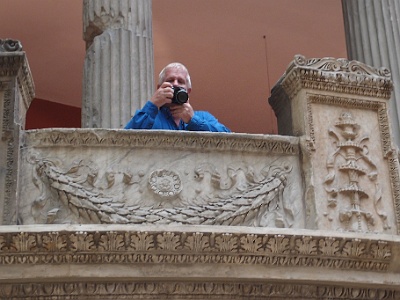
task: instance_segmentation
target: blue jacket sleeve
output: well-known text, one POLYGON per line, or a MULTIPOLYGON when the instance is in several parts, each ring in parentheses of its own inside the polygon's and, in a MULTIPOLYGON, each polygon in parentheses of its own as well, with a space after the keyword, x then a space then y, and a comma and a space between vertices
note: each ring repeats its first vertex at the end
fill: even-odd
POLYGON ((219 122, 213 115, 205 111, 196 111, 190 122, 187 125, 186 129, 192 131, 200 131, 221 132, 232 132, 227 127, 220 123, 219 122))
POLYGON ((151 129, 153 126, 156 117, 158 113, 158 107, 148 100, 141 110, 137 110, 135 114, 131 119, 126 125, 123 129, 151 129))

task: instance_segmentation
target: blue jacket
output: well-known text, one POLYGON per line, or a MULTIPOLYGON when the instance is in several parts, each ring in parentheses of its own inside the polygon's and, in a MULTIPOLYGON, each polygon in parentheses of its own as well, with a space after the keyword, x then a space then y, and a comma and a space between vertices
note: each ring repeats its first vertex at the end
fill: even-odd
POLYGON ((194 115, 189 123, 185 124, 182 120, 178 126, 173 119, 168 108, 162 106, 160 109, 150 101, 148 101, 141 110, 137 110, 135 114, 125 127, 125 129, 145 129, 176 130, 199 131, 224 132, 230 132, 230 130, 222 124, 211 114, 205 111, 195 111, 194 115))

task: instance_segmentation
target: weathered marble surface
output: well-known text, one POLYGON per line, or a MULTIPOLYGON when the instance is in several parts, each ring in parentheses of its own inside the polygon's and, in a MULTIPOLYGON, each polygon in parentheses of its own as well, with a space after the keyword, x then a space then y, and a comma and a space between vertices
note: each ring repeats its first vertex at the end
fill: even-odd
POLYGON ((387 66, 391 71, 392 80, 397 84, 394 85, 391 100, 388 105, 392 125, 394 142, 400 147, 400 85, 396 83, 400 81, 400 54, 398 50, 400 43, 400 6, 398 0, 375 1, 373 0, 342 0, 343 12, 344 30, 346 37, 347 54, 349 59, 360 61, 372 66, 387 66))
POLYGON ((261 135, 201 133, 183 132, 116 130, 96 129, 50 129, 25 132, 21 154, 21 169, 18 216, 21 224, 66 223, 105 223, 219 225, 235 225, 269 227, 303 228, 305 219, 301 173, 298 158, 299 151, 298 138, 261 135))
POLYGON ((82 128, 123 128, 137 109, 141 108, 154 92, 154 66, 152 30, 152 1, 146 0, 83 0, 83 38, 86 44, 86 53, 83 71, 82 120, 82 128))
POLYGON ((384 68, 377 69, 359 62, 330 58, 307 58, 297 55, 273 90, 270 101, 278 118, 279 134, 301 136, 303 170, 306 190, 304 199, 308 210, 315 218, 308 218, 307 228, 347 231, 398 233, 400 229, 400 196, 399 159, 392 137, 388 112, 388 103, 393 85, 390 75, 390 71, 384 68))
POLYGON ((188 226, 108 225, 48 225, 0 227, 0 269, 0 298, 42 299, 52 298, 65 299, 172 299, 378 299, 400 299, 400 239, 398 235, 347 233, 327 231, 273 228, 253 228, 237 226, 188 226))
MULTIPOLYGON (((7 187, 6 196, 0 194, 3 222, 10 225, 0 227, 0 298, 9 299, 354 299, 400 299, 400 179, 398 154, 393 146, 387 104, 392 88, 390 73, 355 62, 332 58, 312 59, 297 56, 274 89, 270 100, 278 119, 281 136, 216 133, 93 129, 49 129, 26 131, 13 120, 12 131, 3 130, 1 159, 1 185, 7 187), (22 225, 14 225, 14 215, 22 225)), ((3 124, 9 124, 9 104, 31 89, 28 81, 20 81, 20 93, 11 93, 10 86, 0 91, 3 108, 3 124)), ((24 106, 16 100, 17 117, 23 118, 24 106)))
POLYGON ((30 104, 34 97, 35 92, 32 76, 25 52, 22 50, 22 46, 19 41, 11 39, 0 39, 0 140, 0 224, 15 224, 16 220, 17 194, 16 193, 18 181, 19 155, 19 145, 20 135, 25 126, 25 116, 30 104))

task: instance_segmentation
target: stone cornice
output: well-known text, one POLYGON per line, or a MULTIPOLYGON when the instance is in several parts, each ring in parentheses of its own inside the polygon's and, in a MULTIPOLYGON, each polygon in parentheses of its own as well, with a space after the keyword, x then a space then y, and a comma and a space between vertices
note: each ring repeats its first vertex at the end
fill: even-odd
POLYGON ((113 279, 95 282, 89 280, 84 280, 64 282, 52 281, 25 283, 0 283, 0 298, 5 299, 23 299, 27 300, 48 299, 68 300, 73 299, 111 299, 115 300, 138 299, 152 299, 156 300, 165 299, 224 299, 228 300, 259 299, 277 300, 288 299, 305 299, 309 300, 336 299, 382 300, 386 299, 391 300, 399 298, 400 292, 394 288, 393 289, 370 287, 353 287, 327 284, 297 283, 299 284, 276 282, 275 280, 259 282, 216 281, 204 280, 191 281, 185 280, 181 281, 169 280, 165 281, 157 279, 153 280, 126 280, 120 281, 113 279))
POLYGON ((387 99, 390 98, 391 92, 393 88, 390 71, 385 68, 376 69, 357 61, 349 61, 345 59, 325 58, 312 58, 308 59, 301 55, 296 55, 279 82, 291 98, 295 96, 300 89, 304 88, 325 91, 342 93, 387 99))
MULTIPOLYGON (((396 299, 383 297, 375 298, 378 292, 382 295, 398 295, 399 283, 400 236, 283 229, 215 226, 146 226, 124 225, 45 225, 41 226, 0 226, 0 266, 5 271, 0 278, 0 296, 7 292, 15 296, 21 293, 11 282, 17 279, 19 285, 37 289, 41 294, 50 289, 52 295, 66 295, 64 288, 54 289, 58 282, 52 282, 54 274, 64 282, 70 282, 70 292, 74 293, 81 288, 78 282, 90 282, 100 288, 105 279, 114 286, 129 284, 138 288, 135 279, 154 287, 141 291, 146 294, 164 292, 153 288, 164 284, 156 278, 168 277, 172 288, 184 279, 186 285, 195 286, 200 283, 209 286, 211 277, 225 287, 239 284, 237 277, 240 272, 240 283, 245 284, 243 278, 251 279, 252 284, 260 287, 260 292, 267 293, 271 280, 284 289, 286 297, 293 296, 291 286, 298 286, 297 292, 306 286, 315 292, 309 295, 301 294, 301 299, 325 299, 319 292, 332 289, 331 294, 345 295, 343 285, 354 291, 366 290, 362 293, 336 299, 396 299), (37 273, 44 265, 49 274, 37 273), (208 277, 208 281, 204 282, 202 275, 208 277), (18 274, 23 267, 24 275, 18 274), (99 268, 104 269, 104 273, 98 272, 99 268), (269 277, 264 277, 267 269, 269 277), (329 281, 330 288, 324 284, 329 281)), ((177 291, 175 295, 185 294, 185 289, 177 291)), ((203 292, 192 290, 191 295, 203 292)))
POLYGON ((123 147, 150 148, 156 147, 160 149, 179 149, 199 151, 207 150, 218 151, 229 151, 252 152, 274 154, 295 155, 299 153, 298 138, 269 135, 253 134, 218 133, 202 132, 179 132, 173 131, 119 130, 105 129, 45 129, 25 131, 23 146, 46 147, 58 146, 69 147, 89 146, 92 147, 108 147, 112 146, 123 147))
POLYGON ((0 227, 0 265, 22 265, 59 263, 88 264, 132 264, 143 263, 154 264, 163 263, 182 264, 193 263, 208 264, 266 265, 284 267, 297 267, 367 271, 384 273, 400 271, 398 264, 400 245, 400 237, 388 235, 368 235, 324 233, 306 230, 275 229, 269 228, 257 229, 245 227, 234 228, 222 226, 177 226, 81 225, 22 225, 0 227))
MULTIPOLYGON (((0 77, 17 77, 18 81, 18 85, 23 97, 26 110, 29 106, 30 102, 35 96, 35 89, 33 79, 26 55, 24 51, 22 51, 22 46, 20 42, 16 40, 7 39, 5 40, 0 39, 0 77)), ((1 80, 0 85, 1 87, 1 80)))

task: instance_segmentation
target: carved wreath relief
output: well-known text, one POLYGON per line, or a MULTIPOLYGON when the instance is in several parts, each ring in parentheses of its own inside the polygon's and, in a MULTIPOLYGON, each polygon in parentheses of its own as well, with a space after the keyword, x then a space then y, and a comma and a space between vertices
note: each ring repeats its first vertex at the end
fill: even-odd
POLYGON ((32 157, 30 163, 35 164, 34 183, 41 195, 32 203, 32 215, 36 223, 108 223, 216 225, 234 225, 270 227, 291 227, 294 218, 292 206, 283 199, 283 192, 286 185, 287 177, 292 168, 286 165, 267 166, 257 171, 243 163, 227 166, 223 172, 210 163, 201 163, 192 171, 179 171, 170 169, 130 170, 104 170, 94 162, 82 160, 66 167, 60 160, 32 157))
POLYGON ((382 191, 379 183, 377 167, 372 156, 369 152, 369 135, 363 135, 362 129, 350 112, 343 112, 333 127, 329 129, 329 134, 332 140, 333 147, 327 158, 327 166, 328 174, 325 179, 324 183, 328 194, 327 204, 328 210, 325 214, 329 221, 333 221, 337 217, 344 230, 363 232, 380 231, 379 226, 384 230, 390 229, 387 218, 387 214, 382 211, 381 203, 382 199, 382 191))

